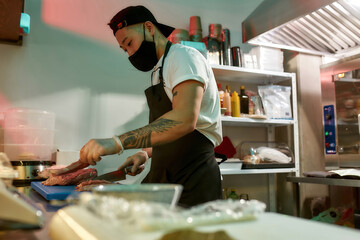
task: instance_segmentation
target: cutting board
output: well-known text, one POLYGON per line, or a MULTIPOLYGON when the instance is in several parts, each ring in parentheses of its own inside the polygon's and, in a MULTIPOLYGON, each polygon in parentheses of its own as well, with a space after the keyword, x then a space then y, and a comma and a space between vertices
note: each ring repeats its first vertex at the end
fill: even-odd
POLYGON ((64 200, 71 194, 77 194, 80 192, 76 192, 75 189, 76 185, 64 186, 45 186, 40 182, 42 181, 32 181, 31 183, 31 187, 40 194, 47 200, 64 200))

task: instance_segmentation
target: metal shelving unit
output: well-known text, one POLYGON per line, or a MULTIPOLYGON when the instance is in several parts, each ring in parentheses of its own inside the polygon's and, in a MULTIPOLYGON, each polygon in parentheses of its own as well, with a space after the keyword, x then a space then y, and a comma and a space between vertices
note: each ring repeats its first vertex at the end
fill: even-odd
POLYGON ((236 169, 238 168, 230 169, 219 166, 223 175, 236 174, 266 174, 294 172, 296 176, 299 176, 299 152, 298 131, 297 104, 296 81, 296 77, 295 73, 268 71, 257 69, 250 69, 238 67, 218 65, 212 65, 213 72, 217 81, 230 81, 246 83, 258 85, 275 84, 287 82, 291 85, 292 93, 292 107, 293 119, 288 120, 278 119, 258 119, 238 117, 223 116, 222 119, 223 126, 236 127, 266 127, 267 129, 268 141, 274 141, 275 138, 274 133, 274 127, 283 126, 293 125, 293 130, 295 167, 291 168, 265 169, 236 169))
POLYGON ((287 120, 267 119, 255 119, 243 117, 222 116, 221 120, 222 120, 223 125, 228 126, 245 126, 252 127, 271 126, 282 126, 291 125, 295 123, 295 121, 293 120, 287 120))
POLYGON ((292 130, 293 140, 293 146, 295 162, 295 167, 291 168, 280 168, 258 169, 241 169, 240 164, 237 166, 233 164, 229 166, 222 164, 220 166, 221 175, 234 175, 257 174, 267 174, 269 179, 268 183, 269 193, 269 207, 271 212, 276 212, 276 179, 275 175, 279 173, 294 173, 295 176, 299 176, 299 141, 297 107, 296 74, 292 73, 269 71, 254 69, 249 69, 238 67, 214 65, 212 67, 216 81, 227 81, 238 82, 256 85, 281 84, 290 85, 292 90, 291 94, 292 108, 292 113, 293 119, 289 120, 271 119, 265 119, 241 118, 225 116, 221 118, 224 127, 261 127, 267 129, 267 141, 273 142, 275 139, 275 128, 281 126, 293 126, 292 130))

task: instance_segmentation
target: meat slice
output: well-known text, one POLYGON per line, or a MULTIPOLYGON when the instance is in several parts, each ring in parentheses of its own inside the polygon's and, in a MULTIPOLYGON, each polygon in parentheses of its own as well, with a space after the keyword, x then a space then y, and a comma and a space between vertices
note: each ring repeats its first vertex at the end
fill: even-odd
POLYGON ((110 184, 114 184, 114 183, 104 180, 90 180, 82 182, 76 186, 76 191, 89 191, 93 188, 100 185, 110 184))
POLYGON ((93 168, 89 168, 87 169, 81 169, 71 173, 55 176, 56 175, 51 175, 48 179, 42 182, 42 184, 47 186, 60 185, 76 185, 84 181, 90 180, 95 178, 96 176, 97 178, 97 170, 93 168))
POLYGON ((52 173, 52 171, 60 169, 62 169, 66 166, 62 165, 54 165, 50 167, 49 167, 38 173, 38 178, 42 178, 46 179, 50 177, 52 173))

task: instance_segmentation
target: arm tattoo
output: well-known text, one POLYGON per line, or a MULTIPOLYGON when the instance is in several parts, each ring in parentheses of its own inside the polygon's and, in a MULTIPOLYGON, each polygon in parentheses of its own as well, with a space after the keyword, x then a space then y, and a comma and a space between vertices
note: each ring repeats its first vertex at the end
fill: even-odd
POLYGON ((173 97, 177 96, 178 94, 177 90, 176 92, 173 93, 173 97))
POLYGON ((160 118, 162 119, 158 119, 146 126, 132 131, 130 131, 120 136, 122 141, 123 141, 123 145, 125 149, 134 148, 143 148, 150 147, 152 146, 151 141, 151 133, 154 132, 160 133, 161 132, 165 132, 169 130, 169 129, 182 123, 181 121, 177 121, 168 119, 164 119, 160 118))

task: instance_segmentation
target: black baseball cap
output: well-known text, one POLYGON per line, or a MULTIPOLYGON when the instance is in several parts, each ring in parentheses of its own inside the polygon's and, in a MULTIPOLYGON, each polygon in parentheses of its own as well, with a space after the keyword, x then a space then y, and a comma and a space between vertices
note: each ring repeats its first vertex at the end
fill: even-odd
POLYGON ((163 24, 158 23, 154 16, 153 15, 148 9, 143 6, 138 5, 140 6, 131 6, 124 9, 118 12, 111 20, 108 24, 113 31, 114 36, 116 32, 124 27, 139 23, 143 23, 144 22, 149 21, 156 25, 161 32, 165 37, 167 37, 173 32, 174 28, 163 24))

